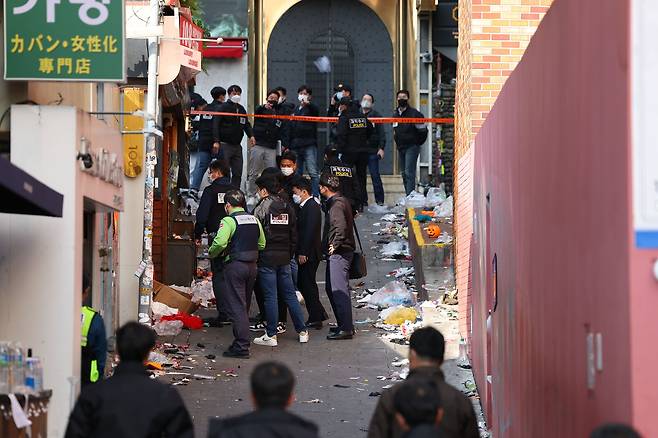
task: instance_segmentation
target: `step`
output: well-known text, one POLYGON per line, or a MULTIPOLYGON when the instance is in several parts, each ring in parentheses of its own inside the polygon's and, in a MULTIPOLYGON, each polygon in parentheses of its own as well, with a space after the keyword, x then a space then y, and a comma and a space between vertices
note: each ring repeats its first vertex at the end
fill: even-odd
MULTIPOLYGON (((401 176, 399 175, 381 175, 384 189, 385 199, 385 204, 390 205, 394 205, 399 199, 401 197, 405 196, 405 192, 401 176)), ((372 187, 372 182, 370 177, 368 174, 367 181, 367 186, 370 204, 374 203, 374 193, 372 187)))

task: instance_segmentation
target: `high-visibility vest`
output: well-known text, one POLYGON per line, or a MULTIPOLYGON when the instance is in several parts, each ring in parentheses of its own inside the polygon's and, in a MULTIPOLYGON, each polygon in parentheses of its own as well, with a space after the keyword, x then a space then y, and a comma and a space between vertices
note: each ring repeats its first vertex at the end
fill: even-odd
MULTIPOLYGON (((88 336, 92 321, 97 312, 91 308, 84 305, 81 309, 81 346, 83 350, 83 356, 86 349, 87 349, 88 340, 88 336)), ((92 383, 97 382, 100 377, 98 366, 98 362, 95 358, 90 361, 90 371, 89 378, 92 383)))

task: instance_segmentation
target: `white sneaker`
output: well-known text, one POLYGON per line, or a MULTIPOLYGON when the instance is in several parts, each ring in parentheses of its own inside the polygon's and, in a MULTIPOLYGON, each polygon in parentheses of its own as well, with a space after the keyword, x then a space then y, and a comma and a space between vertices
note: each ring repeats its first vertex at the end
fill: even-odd
POLYGON ((299 333, 299 342, 302 343, 308 343, 309 339, 309 337, 308 330, 307 332, 306 330, 299 333))
POLYGON ((266 334, 263 335, 263 336, 256 338, 253 340, 254 344, 265 346, 276 347, 278 344, 276 335, 271 337, 270 337, 266 334))

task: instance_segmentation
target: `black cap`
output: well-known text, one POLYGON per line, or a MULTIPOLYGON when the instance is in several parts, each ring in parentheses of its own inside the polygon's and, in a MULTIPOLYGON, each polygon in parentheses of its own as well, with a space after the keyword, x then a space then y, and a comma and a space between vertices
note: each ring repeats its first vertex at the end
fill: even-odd
POLYGON ((341 98, 339 102, 340 105, 349 105, 352 103, 352 99, 349 97, 345 96, 341 98))
POLYGON ((200 105, 207 104, 207 102, 200 94, 196 93, 192 93, 190 94, 191 106, 196 107, 200 105))

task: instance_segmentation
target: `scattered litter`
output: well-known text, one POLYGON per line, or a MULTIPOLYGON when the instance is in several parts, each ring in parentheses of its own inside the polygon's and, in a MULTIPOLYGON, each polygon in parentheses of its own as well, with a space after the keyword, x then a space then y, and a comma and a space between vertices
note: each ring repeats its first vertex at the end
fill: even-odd
POLYGON ((302 403, 311 404, 319 404, 323 403, 323 401, 319 399, 310 399, 312 400, 302 401, 302 403))
POLYGON ((159 320, 163 316, 174 315, 178 313, 178 309, 170 307, 163 303, 155 301, 151 301, 151 310, 153 315, 156 320, 159 320))
POLYGON ((205 347, 205 345, 201 343, 197 343, 197 347, 204 349, 205 347))
POLYGON ((367 208, 369 213, 378 214, 385 214, 389 212, 390 210, 388 206, 384 205, 379 206, 381 205, 373 204, 375 205, 371 205, 367 208))
POLYGON ((337 388, 349 388, 351 387, 347 385, 337 384, 332 385, 337 388))
POLYGON ((161 321, 155 324, 153 327, 158 336, 176 336, 181 333, 183 326, 183 322, 179 320, 172 321, 161 321))
POLYGON ((435 243, 444 244, 449 244, 453 242, 453 238, 447 232, 443 231, 439 237, 435 240, 435 243))
POLYGON ((409 247, 408 242, 404 241, 394 241, 387 244, 383 246, 381 251, 381 255, 385 257, 405 257, 410 256, 409 247))
POLYGON ((414 275, 415 269, 412 267, 402 267, 390 272, 387 276, 391 276, 396 278, 397 279, 404 277, 410 277, 414 275))
POLYGON ((409 208, 421 208, 425 206, 427 202, 426 196, 416 191, 412 191, 409 195, 398 200, 398 205, 409 208))
POLYGON ((393 281, 388 283, 373 294, 369 296, 369 298, 366 302, 371 306, 385 308, 400 305, 411 306, 415 304, 414 296, 409 290, 404 283, 397 281, 393 281))
POLYGON ((182 323, 184 327, 190 329, 195 330, 203 328, 203 321, 200 317, 188 314, 183 312, 180 312, 175 315, 163 316, 161 320, 162 322, 167 321, 178 321, 182 323))
POLYGON ((384 386, 383 385, 382 389, 389 389, 393 387, 395 385, 391 384, 389 384, 384 386))
POLYGON ((359 377, 351 377, 348 379, 353 380, 358 380, 361 378, 359 377))
POLYGON ((366 318, 365 320, 356 321, 353 323, 358 324, 370 324, 375 322, 374 320, 370 318, 366 318))
POLYGON ((198 380, 215 380, 216 378, 217 377, 206 375, 198 374, 194 374, 192 377, 198 380))
POLYGON ((446 201, 447 197, 444 187, 446 186, 442 183, 439 187, 431 187, 428 191, 426 197, 426 201, 428 206, 438 206, 446 201))
POLYGON ((196 303, 202 306, 207 308, 210 304, 215 298, 212 287, 212 283, 211 279, 205 278, 200 280, 194 281, 190 289, 192 293, 192 302, 196 303))
POLYGON ((216 355, 212 354, 207 354, 209 355, 204 356, 208 359, 212 360, 216 358, 216 355))
POLYGON ((403 324, 408 321, 414 322, 418 319, 418 314, 415 309, 411 307, 400 306, 396 306, 383 310, 380 314, 380 319, 384 320, 385 324, 398 326, 403 324))
POLYGON ((391 365, 395 367, 401 367, 409 364, 409 360, 407 359, 401 359, 403 360, 398 360, 393 362, 391 365))
POLYGON ((453 213, 453 197, 449 196, 444 202, 434 208, 435 213, 436 217, 443 218, 448 218, 452 217, 453 213))
POLYGON ((381 392, 372 392, 368 395, 371 397, 378 397, 382 395, 381 392))

